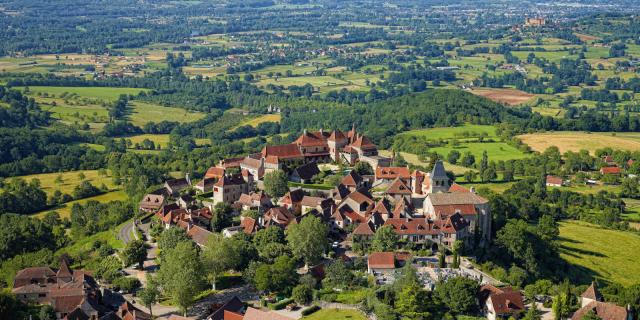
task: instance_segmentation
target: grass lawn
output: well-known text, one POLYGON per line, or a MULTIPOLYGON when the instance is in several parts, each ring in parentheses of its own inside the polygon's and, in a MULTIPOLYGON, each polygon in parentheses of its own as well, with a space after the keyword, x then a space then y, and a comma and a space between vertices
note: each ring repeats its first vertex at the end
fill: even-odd
POLYGON ((592 154, 595 150, 607 147, 613 147, 626 150, 635 151, 640 150, 640 133, 600 133, 578 132, 548 132, 546 133, 541 133, 527 134, 518 136, 524 143, 528 145, 534 150, 539 151, 543 151, 551 146, 557 146, 562 154, 567 151, 572 151, 576 152, 582 149, 589 150, 592 154))
POLYGON ((329 185, 321 184, 303 184, 289 181, 288 184, 289 187, 299 187, 307 189, 327 190, 329 190, 333 189, 333 186, 329 185))
POLYGON ((39 218, 43 218, 47 212, 56 211, 58 212, 61 218, 69 218, 71 214, 71 209, 74 203, 83 204, 90 200, 94 200, 100 202, 106 202, 118 200, 122 200, 123 201, 127 199, 127 195, 124 191, 116 190, 92 197, 82 199, 73 201, 66 203, 59 207, 52 209, 46 210, 35 214, 32 216, 39 218))
POLYGON ((578 273, 582 276, 581 280, 586 283, 591 281, 590 275, 606 281, 616 282, 626 286, 640 282, 640 249, 640 236, 630 232, 606 229, 583 222, 575 221, 560 222, 560 250, 562 258, 575 265, 578 273))
POLYGON ((123 224, 122 224, 113 229, 101 232, 95 234, 81 239, 75 242, 73 245, 59 249, 57 253, 67 253, 71 255, 76 253, 83 252, 90 250, 92 246, 95 241, 105 241, 114 248, 119 249, 124 247, 124 243, 116 238, 119 232, 119 230, 123 224))
POLYGON ((96 187, 100 187, 103 183, 110 189, 115 188, 115 185, 109 176, 105 177, 99 175, 97 170, 87 170, 83 171, 73 171, 58 173, 51 173, 37 174, 15 177, 17 178, 21 178, 27 181, 31 181, 33 179, 39 179, 41 184, 41 189, 47 193, 47 195, 52 195, 57 189, 64 193, 72 194, 74 188, 82 181, 79 177, 80 172, 84 174, 86 180, 87 180, 96 187), (58 176, 62 176, 62 182, 60 183, 55 182, 58 176))
POLYGON ((302 319, 313 320, 323 320, 327 319, 336 320, 365 320, 368 318, 358 310, 327 309, 323 309, 308 316, 302 318, 302 319))
MULTIPOLYGON (((417 155, 411 153, 403 152, 399 152, 402 156, 409 164, 417 166, 427 166, 428 163, 421 161, 417 155)), ((445 169, 451 171, 456 175, 461 175, 470 170, 476 171, 474 169, 468 168, 462 166, 456 165, 451 164, 445 161, 445 169)), ((379 150, 380 155, 384 156, 391 157, 392 155, 391 151, 387 150, 379 150)))
POLYGON ((367 295, 368 291, 367 289, 359 289, 361 290, 346 291, 338 292, 336 297, 336 301, 340 303, 349 304, 358 304, 365 300, 367 295))

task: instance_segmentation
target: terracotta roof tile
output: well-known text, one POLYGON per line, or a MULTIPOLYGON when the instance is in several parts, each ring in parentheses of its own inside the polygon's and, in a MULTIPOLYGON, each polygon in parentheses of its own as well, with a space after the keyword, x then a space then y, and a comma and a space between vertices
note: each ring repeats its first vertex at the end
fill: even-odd
POLYGON ((395 269, 395 254, 392 252, 373 252, 369 254, 367 259, 369 268, 382 269, 395 269))

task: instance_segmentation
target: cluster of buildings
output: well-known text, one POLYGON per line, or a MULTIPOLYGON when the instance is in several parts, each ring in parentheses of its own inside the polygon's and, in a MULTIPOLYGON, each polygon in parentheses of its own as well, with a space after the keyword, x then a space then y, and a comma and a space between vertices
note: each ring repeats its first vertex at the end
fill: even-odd
POLYGON ((165 227, 179 226, 201 245, 210 232, 206 229, 214 206, 219 203, 230 204, 236 213, 251 209, 260 212, 257 218, 242 216, 240 225, 223 230, 227 236, 240 232, 251 234, 262 228, 277 226, 285 229, 309 214, 319 217, 335 231, 349 231, 351 237, 371 238, 378 229, 388 226, 404 240, 432 248, 442 244, 450 248, 457 239, 473 245, 485 244, 491 235, 491 216, 487 200, 476 194, 473 189, 467 189, 453 182, 446 172, 443 163, 438 161, 431 172, 411 170, 407 167, 392 167, 390 158, 379 156, 377 147, 370 139, 356 131, 354 126, 349 132, 319 130, 315 132, 304 131, 300 137, 290 144, 267 146, 260 152, 243 157, 222 160, 217 166, 209 168, 201 181, 193 185, 188 177, 167 181, 160 193, 147 195, 140 203, 140 210, 154 212, 165 227), (318 191, 312 196, 302 188, 292 189, 281 198, 275 199, 260 189, 265 174, 277 170, 287 170, 291 180, 303 184, 319 173, 318 164, 338 162, 354 165, 358 162, 367 162, 376 172, 372 175, 361 175, 352 170, 343 177, 339 185, 328 191, 318 191), (200 195, 200 202, 185 192, 188 188, 200 195), (170 203, 166 199, 177 199, 170 203))
POLYGON ((129 303, 114 295, 108 290, 102 289, 91 275, 81 270, 72 270, 66 258, 61 258, 58 270, 47 267, 31 267, 19 271, 14 280, 12 291, 21 302, 43 305, 50 305, 55 312, 57 319, 70 320, 144 320, 151 319, 150 315, 136 308, 129 303))

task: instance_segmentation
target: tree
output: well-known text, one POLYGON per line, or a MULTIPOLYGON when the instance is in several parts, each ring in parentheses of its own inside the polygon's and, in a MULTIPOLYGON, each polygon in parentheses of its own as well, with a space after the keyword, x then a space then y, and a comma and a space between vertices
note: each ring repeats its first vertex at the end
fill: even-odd
POLYGON ((149 309, 151 317, 153 318, 153 314, 152 307, 157 301, 160 293, 158 289, 158 285, 155 279, 147 272, 147 281, 146 287, 141 290, 137 293, 137 297, 139 298, 143 305, 144 305, 149 309))
POLYGON ((225 238, 220 234, 215 233, 210 235, 205 248, 202 253, 202 259, 212 285, 212 289, 215 290, 217 277, 225 271, 236 268, 239 265, 241 257, 236 247, 234 247, 230 238, 225 238))
POLYGON ((534 301, 524 317, 523 316, 523 320, 540 320, 542 319, 540 314, 537 308, 535 301, 534 301))
POLYGON ((463 242, 459 240, 454 241, 453 250, 453 257, 452 268, 456 269, 459 268, 460 264, 460 252, 462 251, 463 247, 463 242))
POLYGON ((211 228, 214 232, 221 232, 225 228, 229 227, 232 222, 232 214, 233 210, 229 204, 222 202, 215 204, 212 218, 210 222, 211 228))
POLYGON ((256 288, 261 291, 276 292, 285 292, 290 290, 292 286, 296 284, 297 276, 295 265, 295 260, 287 256, 283 256, 277 258, 273 264, 269 264, 263 263, 256 266, 253 278, 252 280, 256 288))
POLYGON ((281 170, 277 170, 265 174, 264 179, 264 188, 267 194, 268 194, 272 197, 277 198, 281 197, 289 191, 287 174, 281 170))
POLYGON ((412 283, 404 288, 398 295, 395 305, 397 311, 401 314, 403 319, 422 319, 429 318, 429 313, 425 310, 427 295, 421 287, 414 283, 412 283))
POLYGON ((166 252, 158 274, 158 279, 163 291, 165 295, 171 297, 173 303, 179 307, 185 316, 187 310, 194 302, 195 295, 201 290, 203 282, 203 267, 196 248, 191 242, 179 242, 174 248, 170 249, 166 252))
POLYGON ((461 155, 459 151, 455 150, 451 150, 453 151, 450 151, 447 157, 447 161, 452 164, 456 164, 459 159, 461 155))
POLYGON ((352 286, 354 276, 341 259, 337 259, 327 267, 325 273, 325 278, 323 281, 323 286, 326 288, 336 288, 340 289, 352 286))
POLYGON ((307 285, 304 284, 300 284, 293 288, 292 293, 292 297, 296 303, 303 305, 305 305, 309 304, 312 300, 312 294, 313 292, 312 288, 307 285))
POLYGON ((367 162, 362 161, 358 161, 354 166, 353 170, 360 175, 371 175, 374 173, 373 169, 369 163, 367 162))
POLYGON ((125 266, 128 266, 135 263, 138 263, 138 268, 143 270, 143 264, 146 259, 147 255, 147 249, 145 243, 141 240, 133 240, 127 244, 125 248, 121 251, 120 256, 125 266))
POLYGON ((475 312, 478 308, 476 296, 479 289, 479 284, 474 280, 463 277, 450 278, 448 281, 440 281, 436 286, 435 295, 441 302, 445 304, 450 311, 456 314, 463 314, 475 312))
POLYGON ((593 311, 594 310, 590 310, 583 316, 582 317, 580 320, 602 320, 602 318, 596 315, 593 311))
POLYGON ((191 240, 186 233, 182 228, 171 228, 163 230, 158 241, 158 246, 161 250, 160 254, 162 259, 163 255, 163 251, 165 251, 176 247, 178 243, 183 242, 191 242, 191 240))
POLYGON ((316 263, 323 255, 328 245, 328 232, 327 227, 319 218, 309 214, 308 216, 304 217, 299 224, 295 224, 289 227, 286 237, 288 244, 294 256, 302 258, 307 265, 316 263))
POLYGON ((48 305, 45 305, 41 307, 39 312, 38 313, 38 319, 41 320, 55 320, 57 319, 55 310, 52 306, 48 305))
POLYGON ((391 226, 383 226, 376 231, 373 237, 371 245, 371 249, 374 251, 378 251, 382 252, 389 251, 393 251, 398 241, 398 236, 392 228, 391 226))

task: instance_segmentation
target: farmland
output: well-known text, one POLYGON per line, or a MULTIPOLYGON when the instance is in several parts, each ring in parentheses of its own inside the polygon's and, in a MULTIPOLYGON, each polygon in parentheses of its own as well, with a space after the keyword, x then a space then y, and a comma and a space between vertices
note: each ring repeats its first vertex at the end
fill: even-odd
POLYGON ((280 122, 281 118, 281 114, 265 114, 267 115, 263 115, 255 117, 250 117, 242 121, 238 126, 247 126, 247 125, 255 128, 256 127, 260 124, 266 122, 280 122))
POLYGON ((640 150, 640 134, 636 133, 599 133, 577 132, 548 132, 542 133, 527 134, 518 136, 522 141, 536 151, 543 151, 549 147, 553 146, 557 146, 562 154, 567 151, 577 152, 583 149, 592 153, 596 150, 608 147, 633 151, 640 150))
MULTIPOLYGON (((167 134, 142 134, 133 136, 125 137, 125 140, 131 141, 132 146, 137 144, 141 144, 146 139, 153 141, 156 147, 160 146, 162 148, 166 148, 168 145, 171 137, 167 134)), ((208 139, 195 139, 197 145, 204 145, 210 142, 208 139)))
POLYGON ((469 91, 476 95, 482 96, 494 101, 505 104, 510 105, 517 105, 522 104, 531 100, 535 95, 524 92, 519 90, 513 89, 476 89, 469 91))
POLYGON ((590 275, 602 280, 616 282, 626 286, 640 282, 640 266, 637 262, 640 258, 640 236, 630 232, 606 229, 582 222, 569 221, 560 223, 560 250, 562 258, 584 270, 578 271, 584 282, 590 281, 590 275))
POLYGON ((119 191, 113 191, 92 197, 82 199, 69 202, 62 205, 58 207, 34 214, 35 217, 42 218, 46 215, 47 212, 55 211, 59 214, 61 218, 69 218, 71 215, 71 209, 74 203, 83 204, 91 200, 95 201, 102 202, 116 201, 117 200, 123 201, 127 199, 127 194, 123 191, 117 190, 119 191))
POLYGON ((33 179, 38 179, 41 185, 41 189, 47 193, 47 195, 52 195, 57 189, 63 193, 71 194, 74 188, 83 181, 80 177, 81 172, 84 176, 84 180, 88 181, 96 187, 100 187, 103 183, 110 189, 115 188, 116 187, 109 175, 105 176, 101 176, 97 170, 86 170, 82 171, 73 171, 58 173, 53 173, 37 174, 17 177, 29 181, 33 179), (62 180, 58 182, 58 177, 62 180))

